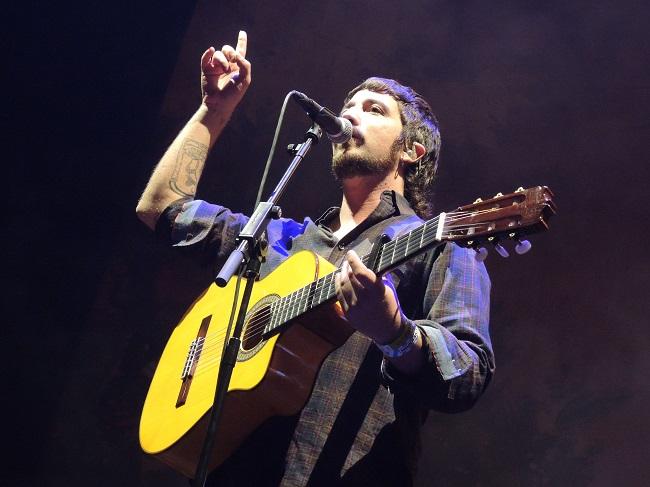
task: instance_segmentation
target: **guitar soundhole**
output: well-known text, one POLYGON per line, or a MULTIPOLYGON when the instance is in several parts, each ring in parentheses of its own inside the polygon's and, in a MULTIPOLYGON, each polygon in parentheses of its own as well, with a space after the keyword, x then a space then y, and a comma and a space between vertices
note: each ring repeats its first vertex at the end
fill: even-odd
POLYGON ((241 356, 241 351, 255 353, 259 347, 263 345, 262 337, 271 320, 271 304, 280 297, 277 295, 268 295, 260 300, 252 307, 247 315, 242 336, 242 342, 240 354, 240 359, 245 357, 241 356))
POLYGON ((252 349, 261 342, 263 333, 270 320, 270 304, 261 307, 251 314, 247 321, 244 333, 242 337, 242 348, 245 350, 250 350, 252 349))

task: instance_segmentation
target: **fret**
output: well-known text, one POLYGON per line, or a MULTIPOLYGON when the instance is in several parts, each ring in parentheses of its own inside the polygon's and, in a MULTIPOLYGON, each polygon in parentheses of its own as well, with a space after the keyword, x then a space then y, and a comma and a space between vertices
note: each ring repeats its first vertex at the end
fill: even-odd
POLYGON ((281 315, 282 321, 283 323, 287 321, 287 317, 289 312, 289 303, 291 298, 291 294, 288 294, 283 300, 283 310, 281 315))
POLYGON ((302 287, 294 292, 294 298, 291 309, 291 315, 290 319, 292 319, 299 314, 300 302, 301 299, 302 287))
POLYGON ((329 295, 329 281, 331 278, 331 274, 329 274, 323 277, 323 278, 321 294, 320 303, 324 302, 328 299, 329 295))
POLYGON ((335 272, 328 275, 327 278, 327 287, 326 300, 335 295, 334 289, 335 287, 335 281, 334 279, 336 270, 335 272))
POLYGON ((279 327, 283 322, 282 318, 283 306, 283 301, 281 298, 276 304, 277 311, 276 316, 275 328, 279 327))
POLYGON ((424 246, 426 246, 435 241, 437 232, 438 231, 438 227, 437 224, 435 228, 427 229, 427 236, 425 240, 424 246))
POLYGON ((423 246, 423 242, 425 233, 426 233, 426 229, 427 225, 429 222, 425 222, 423 226, 422 224, 422 233, 420 239, 419 248, 420 250, 423 246))
POLYGON ((435 232, 437 228, 438 227, 433 227, 435 228, 425 228, 424 233, 423 231, 423 236, 421 248, 425 247, 433 241, 432 234, 435 238, 435 232))
POLYGON ((282 311, 282 304, 283 300, 281 297, 280 299, 273 303, 275 307, 276 311, 274 314, 275 321, 273 326, 273 330, 274 329, 279 326, 282 322, 282 317, 281 319, 282 311))
POLYGON ((301 301, 300 313, 305 312, 309 307, 310 302, 310 298, 314 284, 314 281, 307 286, 303 287, 304 290, 302 294, 301 301))
POLYGON ((335 275, 336 274, 332 273, 327 276, 327 277, 325 281, 326 289, 325 297, 325 301, 331 297, 332 293, 332 288, 335 276, 335 275))
POLYGON ((325 302, 329 297, 329 286, 328 282, 330 278, 330 274, 327 275, 323 277, 322 287, 322 291, 325 291, 324 296, 322 292, 321 293, 321 302, 325 302))
POLYGON ((421 248, 422 239, 422 235, 424 231, 424 225, 422 225, 412 232, 411 232, 415 238, 416 241, 414 243, 418 250, 421 248))
POLYGON ((297 314, 304 312, 307 308, 311 286, 311 284, 307 286, 306 286, 301 289, 298 309, 298 313, 297 314))
POLYGON ((385 251, 388 244, 384 244, 379 251, 376 259, 377 265, 377 269, 381 269, 383 264, 383 260, 385 255, 385 251))
POLYGON ((281 303, 281 299, 272 304, 273 311, 272 315, 271 326, 269 326, 269 330, 272 330, 276 328, 280 324, 279 313, 279 304, 281 303))
POLYGON ((398 237, 396 246, 400 249, 399 252, 399 260, 403 259, 404 257, 408 256, 408 240, 410 236, 410 231, 408 234, 398 237), (403 245, 406 240, 406 247, 407 248, 403 249, 403 245))
POLYGON ((318 281, 316 281, 310 285, 310 290, 308 296, 309 298, 307 303, 306 310, 312 308, 317 304, 316 299, 316 295, 318 287, 318 281))
POLYGON ((296 292, 296 297, 294 301, 294 305, 293 307, 292 318, 293 318, 299 314, 300 314, 300 310, 302 301, 304 287, 299 289, 296 292))
POLYGON ((295 305, 297 298, 298 291, 295 291, 291 293, 291 297, 289 301, 289 303, 287 317, 286 321, 290 321, 295 315, 295 305))
POLYGON ((286 318, 288 314, 289 308, 289 304, 290 294, 282 298, 281 304, 280 323, 284 323, 287 321, 286 318))
POLYGON ((291 296, 293 296, 293 293, 287 295, 284 299, 284 308, 282 312, 282 322, 285 323, 290 320, 289 319, 289 313, 291 309, 291 296))
POLYGON ((304 293, 305 287, 303 287, 296 291, 296 297, 294 305, 294 312, 292 317, 294 317, 300 314, 304 296, 304 293))
POLYGON ((277 317, 275 311, 276 306, 276 302, 272 302, 270 306, 270 318, 269 322, 265 327, 263 333, 266 333, 275 328, 276 326, 277 317))
POLYGON ((322 295, 324 287, 324 278, 319 278, 317 282, 319 283, 320 287, 320 289, 318 299, 318 304, 322 303, 323 301, 322 295))
POLYGON ((303 309, 303 305, 305 304, 305 294, 308 290, 308 287, 304 286, 298 290, 295 309, 296 311, 294 316, 296 316, 301 313, 303 309))
POLYGON ((385 244, 382 249, 381 255, 379 269, 387 267, 384 263, 384 257, 388 257, 387 256, 386 252, 389 250, 389 246, 394 245, 394 241, 390 241, 385 244))
POLYGON ((409 247, 411 235, 416 231, 414 230, 407 234, 406 243, 405 255, 408 255, 409 251, 409 247))
POLYGON ((393 264, 395 255, 395 251, 397 247, 397 241, 394 241, 393 244, 393 248, 392 250, 390 263, 393 264))
POLYGON ((316 291, 314 297, 314 305, 319 305, 322 301, 322 279, 320 279, 316 282, 320 283, 316 286, 316 291), (317 298, 316 294, 318 294, 317 298))
POLYGON ((386 245, 382 245, 378 252, 377 258, 374 260, 378 261, 378 269, 382 268, 381 267, 381 263, 384 256, 384 252, 386 248, 386 245))
POLYGON ((301 312, 305 312, 306 311, 311 307, 312 301, 313 290, 316 283, 312 281, 312 283, 305 287, 305 289, 303 305, 301 312))

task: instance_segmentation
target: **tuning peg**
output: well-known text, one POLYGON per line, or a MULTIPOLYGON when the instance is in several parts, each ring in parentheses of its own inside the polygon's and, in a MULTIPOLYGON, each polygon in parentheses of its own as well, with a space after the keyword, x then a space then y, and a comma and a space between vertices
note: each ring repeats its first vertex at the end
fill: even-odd
POLYGON ((501 245, 502 244, 496 243, 495 242, 494 247, 497 252, 501 257, 506 258, 510 255, 506 248, 501 245))
POLYGON ((481 202, 483 201, 480 197, 476 199, 473 204, 476 204, 481 202))
POLYGON ((517 193, 519 192, 523 192, 525 191, 523 187, 521 187, 521 186, 517 188, 515 192, 517 193))
POLYGON ((502 197, 503 195, 503 193, 499 192, 493 197, 495 198, 502 197))
POLYGON ((475 255, 475 259, 480 262, 482 262, 487 258, 488 254, 488 250, 484 247, 475 247, 474 249, 476 253, 475 255))
POLYGON ((515 251, 518 255, 522 255, 526 253, 532 248, 532 244, 527 240, 523 240, 519 239, 516 241, 518 242, 515 247, 515 251))

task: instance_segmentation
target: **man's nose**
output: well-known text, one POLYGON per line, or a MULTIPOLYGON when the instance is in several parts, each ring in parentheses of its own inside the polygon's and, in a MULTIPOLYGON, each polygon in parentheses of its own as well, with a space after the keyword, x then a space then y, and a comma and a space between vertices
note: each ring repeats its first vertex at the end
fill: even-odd
POLYGON ((352 110, 348 109, 341 114, 341 117, 347 119, 351 122, 353 126, 358 126, 360 123, 360 119, 358 115, 352 110))

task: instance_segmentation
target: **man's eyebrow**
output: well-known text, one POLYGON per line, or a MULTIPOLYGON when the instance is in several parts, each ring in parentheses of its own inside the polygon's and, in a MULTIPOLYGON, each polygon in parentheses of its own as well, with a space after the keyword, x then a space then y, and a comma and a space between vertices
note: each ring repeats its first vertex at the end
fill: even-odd
MULTIPOLYGON (((369 98, 363 100, 364 104, 368 103, 372 103, 380 105, 386 112, 390 111, 390 108, 381 100, 373 97, 369 97, 369 98)), ((341 112, 342 112, 354 105, 355 103, 350 100, 342 107, 341 112)))
POLYGON ((388 105, 381 100, 376 98, 369 97, 369 98, 364 101, 380 105, 384 110, 388 112, 390 109, 388 105))

